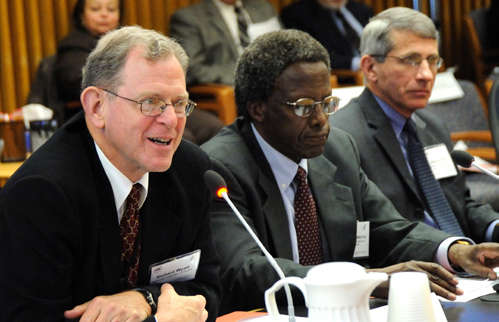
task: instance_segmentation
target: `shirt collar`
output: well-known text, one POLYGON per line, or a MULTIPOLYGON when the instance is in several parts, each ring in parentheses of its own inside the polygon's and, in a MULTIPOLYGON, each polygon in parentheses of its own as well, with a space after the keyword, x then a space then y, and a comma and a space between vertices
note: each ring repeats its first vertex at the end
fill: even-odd
POLYGON ((149 173, 147 173, 136 182, 132 182, 120 171, 112 164, 99 147, 94 141, 98 156, 109 180, 113 191, 115 203, 116 208, 118 212, 118 220, 121 220, 122 211, 121 211, 127 197, 131 190, 134 183, 139 183, 143 186, 141 193, 139 204, 141 208, 147 196, 148 190, 149 173))
MULTIPOLYGON (((401 134, 404 127, 407 119, 390 106, 384 101, 380 98, 374 94, 372 94, 386 115, 389 119, 396 135, 398 137, 400 137, 400 133, 401 134)), ((410 117, 413 119, 413 116, 410 117)))
POLYGON ((255 128, 253 123, 251 123, 252 130, 263 152, 270 165, 280 189, 288 189, 295 177, 299 166, 303 168, 308 173, 308 166, 307 159, 302 159, 298 164, 282 154, 265 141, 255 128))

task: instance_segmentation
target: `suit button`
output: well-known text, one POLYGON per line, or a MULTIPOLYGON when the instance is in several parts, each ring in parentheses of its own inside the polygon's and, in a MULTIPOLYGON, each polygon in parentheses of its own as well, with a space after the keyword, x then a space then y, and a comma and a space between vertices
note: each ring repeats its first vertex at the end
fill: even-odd
POLYGON ((419 219, 423 218, 424 216, 424 210, 422 209, 417 208, 414 212, 414 216, 419 219))

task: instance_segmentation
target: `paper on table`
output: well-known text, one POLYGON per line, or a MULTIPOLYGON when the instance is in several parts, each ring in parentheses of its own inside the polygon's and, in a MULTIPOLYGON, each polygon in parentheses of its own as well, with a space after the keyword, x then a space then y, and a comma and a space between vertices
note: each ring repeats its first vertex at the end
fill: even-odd
MULTIPOLYGON (((491 280, 478 277, 474 276, 475 277, 456 277, 459 281, 458 287, 460 287, 464 292, 464 294, 460 296, 457 296, 457 299, 453 302, 467 302, 476 298, 489 294, 495 293, 495 290, 491 287, 499 282, 499 280, 491 280)), ((449 301, 441 297, 438 298, 442 301, 449 301)))

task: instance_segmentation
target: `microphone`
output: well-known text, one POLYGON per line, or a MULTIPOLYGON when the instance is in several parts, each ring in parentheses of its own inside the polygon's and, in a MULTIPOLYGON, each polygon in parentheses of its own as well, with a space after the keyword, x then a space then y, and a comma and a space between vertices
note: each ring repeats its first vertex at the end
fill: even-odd
MULTIPOLYGON (((258 238, 237 209, 228 196, 228 192, 226 183, 222 176, 213 170, 207 170, 204 175, 205 182, 208 188, 216 195, 220 198, 222 198, 226 201, 238 218, 248 232, 264 254, 268 261, 277 273, 280 279, 284 279, 285 275, 275 260, 258 238)), ((290 322, 295 322, 295 316, 293 302, 290 289, 288 284, 284 284, 288 305, 288 314, 290 322)))
POLYGON ((451 156, 455 163, 464 168, 469 168, 473 166, 477 168, 483 173, 488 175, 497 180, 499 180, 499 176, 495 174, 489 170, 485 168, 484 168, 476 163, 474 157, 469 153, 465 151, 459 150, 455 150, 451 152, 451 156))

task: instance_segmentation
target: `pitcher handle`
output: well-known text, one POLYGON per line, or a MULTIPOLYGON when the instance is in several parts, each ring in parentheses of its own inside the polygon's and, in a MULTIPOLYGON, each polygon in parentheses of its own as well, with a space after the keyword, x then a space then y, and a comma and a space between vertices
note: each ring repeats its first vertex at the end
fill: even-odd
POLYGON ((273 321, 279 321, 279 313, 276 302, 275 297, 275 293, 280 289, 286 284, 293 285, 297 287, 302 293, 304 297, 306 306, 308 307, 308 298, 306 290, 305 284, 302 278, 294 277, 289 277, 282 279, 278 280, 274 285, 265 292, 265 302, 267 311, 269 315, 273 321))

